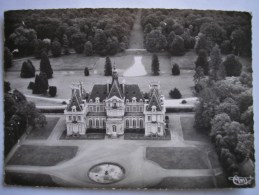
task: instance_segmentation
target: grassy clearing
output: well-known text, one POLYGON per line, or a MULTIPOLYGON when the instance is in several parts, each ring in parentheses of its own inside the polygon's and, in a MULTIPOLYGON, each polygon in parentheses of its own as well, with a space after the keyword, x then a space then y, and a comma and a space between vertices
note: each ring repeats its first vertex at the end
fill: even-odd
POLYGON ((156 185, 151 187, 151 188, 158 189, 196 189, 216 188, 215 187, 213 183, 212 177, 204 176, 200 176, 202 177, 167 177, 163 179, 162 180, 159 184, 156 185))
POLYGON ((30 134, 27 137, 27 139, 47 139, 51 133, 53 129, 57 123, 59 119, 59 117, 47 117, 47 125, 46 125, 43 127, 37 127, 31 130, 30 134))
POLYGON ((199 131, 196 131, 194 127, 194 117, 190 117, 189 116, 185 117, 180 117, 182 129, 183 131, 183 136, 185 140, 192 141, 197 141, 208 142, 208 136, 204 134, 199 131))
MULTIPOLYGON (((160 87, 162 94, 164 94, 165 98, 169 99, 169 91, 174 88, 177 87, 180 91, 183 97, 183 98, 192 97, 193 95, 191 89, 193 85, 193 71, 185 71, 181 73, 181 76, 171 76, 170 74, 158 76, 129 77, 119 77, 119 81, 122 82, 124 78, 127 84, 138 84, 142 91, 149 91, 149 85, 151 81, 160 82, 160 87)), ((106 84, 107 82, 111 83, 111 77, 106 77, 98 75, 92 75, 85 78, 83 71, 58 71, 54 72, 54 78, 49 79, 49 85, 57 86, 57 96, 53 99, 57 98, 64 99, 69 99, 71 96, 71 91, 70 87, 73 82, 77 82, 79 81, 83 82, 85 90, 89 93, 92 89, 93 85, 97 83, 100 84, 106 84)), ((34 78, 26 79, 21 79, 18 72, 8 72, 5 76, 5 80, 10 81, 12 89, 17 89, 25 94, 31 95, 33 91, 26 89, 30 81, 34 82, 34 78)), ((38 95, 36 96, 49 97, 46 95, 38 95)))
POLYGON ((178 148, 162 147, 156 148, 158 147, 148 147, 146 150, 146 158, 157 163, 162 167, 166 169, 209 169, 206 158, 206 153, 201 151, 196 148, 178 148))
POLYGON ((12 172, 5 172, 5 184, 9 185, 13 185, 30 186, 34 186, 32 187, 38 186, 57 187, 59 186, 52 180, 51 176, 43 174, 22 173, 12 172))
POLYGON ((10 160, 9 159, 8 165, 20 165, 41 166, 53 166, 64 161, 66 161, 72 159, 76 155, 78 148, 79 147, 71 146, 46 146, 26 145, 21 145, 16 151, 10 160))

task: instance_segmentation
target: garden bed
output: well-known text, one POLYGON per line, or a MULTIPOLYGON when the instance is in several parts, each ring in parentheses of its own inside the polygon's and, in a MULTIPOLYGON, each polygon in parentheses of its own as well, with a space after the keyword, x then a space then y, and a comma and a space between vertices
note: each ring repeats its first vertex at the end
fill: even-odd
POLYGON ((105 138, 105 133, 86 133, 85 135, 71 136, 67 136, 66 134, 66 130, 64 130, 60 138, 60 140, 87 140, 91 139, 89 140, 93 139, 100 140, 105 138))

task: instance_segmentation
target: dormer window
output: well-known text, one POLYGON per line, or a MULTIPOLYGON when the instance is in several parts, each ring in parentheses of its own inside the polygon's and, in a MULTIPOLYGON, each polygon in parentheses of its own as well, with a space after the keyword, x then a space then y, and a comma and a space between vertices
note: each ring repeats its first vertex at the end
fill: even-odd
POLYGON ((156 112, 156 106, 152 106, 152 112, 156 112))
POLYGON ((132 100, 133 103, 136 103, 136 97, 133 97, 132 100))
POLYGON ((126 103, 129 103, 129 99, 126 99, 126 103))
POLYGON ((72 106, 72 112, 76 112, 76 106, 72 106))
POLYGON ((141 100, 140 98, 140 102, 143 102, 142 98, 141 100))
POLYGON ((89 101, 91 104, 93 102, 91 98, 89 101))
POLYGON ((99 103, 100 98, 98 97, 96 97, 95 100, 96 103, 99 103))

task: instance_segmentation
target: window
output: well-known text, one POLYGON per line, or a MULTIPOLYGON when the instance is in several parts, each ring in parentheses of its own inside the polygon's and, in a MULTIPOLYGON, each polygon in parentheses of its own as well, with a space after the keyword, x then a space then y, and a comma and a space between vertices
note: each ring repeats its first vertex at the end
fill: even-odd
POLYGON ((73 116, 73 121, 76 121, 76 116, 73 116))
POLYGON ((152 112, 155 112, 156 110, 156 106, 152 106, 152 112))
POLYGON ((129 99, 126 99, 126 103, 129 103, 129 99))
POLYGON ((126 128, 129 128, 129 121, 130 120, 126 119, 126 128))
POLYGON ((151 121, 151 116, 148 116, 148 121, 151 121))
POLYGON ((99 103, 99 97, 96 97, 95 101, 97 102, 95 103, 99 103))
POLYGON ((133 112, 136 112, 136 108, 137 107, 133 106, 133 112))
POLYGON ((113 132, 116 132, 116 125, 113 125, 112 128, 113 128, 113 132))
POLYGON ((106 125, 105 119, 103 119, 103 127, 107 126, 106 125))
POLYGON ((161 127, 158 127, 158 133, 162 132, 161 131, 161 127))
POLYGON ((78 116, 78 121, 81 121, 81 116, 78 116))
POLYGON ((98 113, 100 111, 100 107, 98 105, 97 110, 98 113))
POLYGON ((96 112, 96 106, 93 106, 93 111, 96 112))
POLYGON ((133 97, 132 100, 133 103, 136 103, 136 97, 133 97))
POLYGON ((130 110, 128 106, 126 108, 126 112, 129 112, 130 110))
POLYGON ((140 119, 140 128, 143 128, 143 121, 144 120, 140 119))
POLYGON ((133 128, 136 128, 136 121, 137 120, 133 119, 133 128))
POLYGON ((90 105, 89 110, 90 113, 91 111, 92 113, 93 109, 90 105))
POLYGON ((144 107, 140 106, 140 112, 143 112, 143 108, 144 107))
POLYGON ((96 128, 99 128, 99 121, 100 120, 96 119, 96 128))
POLYGON ((156 115, 152 115, 152 121, 155 122, 156 120, 156 115))
POLYGON ((76 112, 76 107, 74 105, 72 108, 72 112, 76 112))
POLYGON ((72 116, 71 116, 68 117, 70 122, 72 120, 72 116))
POLYGON ((93 120, 89 119, 89 127, 92 127, 92 121, 93 120))

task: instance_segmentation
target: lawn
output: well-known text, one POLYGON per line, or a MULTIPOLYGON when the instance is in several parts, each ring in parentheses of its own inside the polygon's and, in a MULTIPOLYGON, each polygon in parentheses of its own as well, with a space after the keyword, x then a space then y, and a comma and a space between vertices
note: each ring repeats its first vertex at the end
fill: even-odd
POLYGON ((210 151, 208 155, 210 161, 212 166, 212 168, 216 168, 221 167, 217 153, 214 151, 210 151))
POLYGON ((59 163, 72 159, 76 154, 78 150, 78 147, 74 146, 46 146, 26 145, 21 145, 16 151, 9 161, 8 160, 8 165, 20 165, 41 166, 53 166, 58 164, 59 163))
POLYGON ((169 130, 166 130, 166 136, 162 137, 155 137, 145 136, 145 134, 143 133, 125 133, 124 136, 124 140, 171 140, 171 135, 169 130))
POLYGON ((162 180, 160 183, 154 186, 149 187, 151 188, 156 189, 196 189, 202 188, 200 189, 209 188, 215 188, 212 178, 213 177, 204 176, 200 176, 202 177, 167 177, 163 179, 162 180))
POLYGON ((44 174, 23 173, 11 172, 5 172, 5 184, 9 185, 13 185, 30 186, 34 186, 32 187, 39 186, 56 187, 60 187, 52 180, 51 176, 44 174))
POLYGON ((30 131, 30 133, 27 137, 26 139, 47 139, 51 133, 53 129, 57 123, 59 119, 59 117, 46 117, 47 121, 47 125, 46 125, 43 127, 39 126, 41 127, 36 127, 30 131))
MULTIPOLYGON (((138 84, 141 90, 145 92, 149 90, 149 85, 151 81, 159 82, 161 91, 165 98, 169 99, 169 91, 177 87, 180 91, 184 99, 193 96, 191 89, 193 85, 193 73, 190 71, 185 71, 181 73, 181 76, 172 76, 168 74, 163 75, 159 76, 153 76, 147 75, 149 76, 135 77, 119 77, 119 81, 121 82, 125 79, 126 84, 138 84)), ((58 71, 54 72, 54 78, 49 79, 49 85, 57 86, 57 94, 55 98, 64 99, 69 99, 71 96, 71 91, 70 87, 73 82, 77 82, 79 81, 83 82, 84 87, 86 92, 90 92, 94 84, 106 84, 107 82, 111 83, 111 77, 106 77, 98 75, 92 75, 88 77, 84 77, 83 71, 58 71)), ((25 79, 21 79, 18 72, 8 72, 5 76, 5 80, 10 81, 12 89, 17 89, 23 93, 28 95, 32 95, 32 91, 27 89, 27 87, 30 81, 34 82, 34 78, 25 79)), ((42 97, 49 97, 42 95, 36 95, 42 97)), ((32 98, 29 99, 32 100, 32 98)))
POLYGON ((179 147, 173 147, 175 148, 167 147, 147 147, 146 152, 146 158, 157 163, 162 167, 166 169, 209 169, 207 161, 206 153, 196 148, 186 147, 185 148, 179 147))
POLYGON ((182 128, 183 134, 184 139, 190 141, 197 141, 208 142, 209 140, 208 136, 201 132, 197 131, 196 130, 193 126, 194 126, 194 117, 186 116, 182 117, 180 117, 181 124, 182 128))

